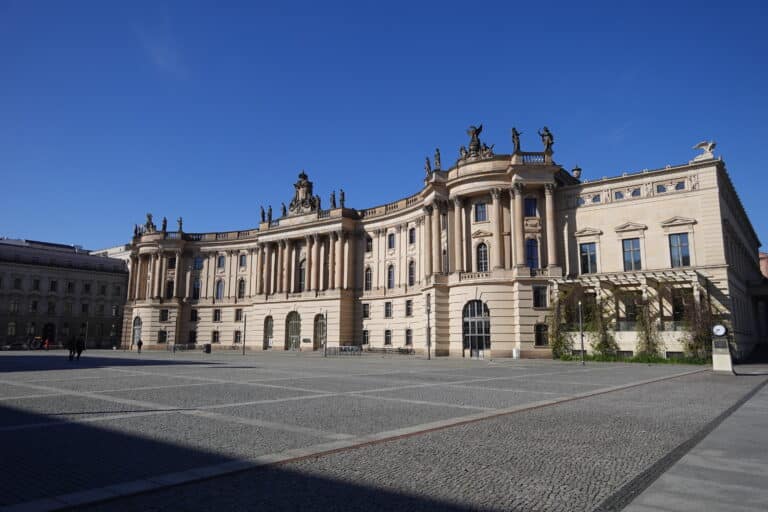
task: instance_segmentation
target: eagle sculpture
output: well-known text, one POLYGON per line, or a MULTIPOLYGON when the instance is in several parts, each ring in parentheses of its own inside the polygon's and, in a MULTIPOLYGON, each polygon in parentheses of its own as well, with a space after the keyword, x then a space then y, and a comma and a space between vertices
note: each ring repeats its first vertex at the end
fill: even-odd
POLYGON ((712 155, 712 152, 716 146, 716 143, 713 141, 702 141, 694 146, 693 149, 700 149, 705 152, 702 154, 712 155))

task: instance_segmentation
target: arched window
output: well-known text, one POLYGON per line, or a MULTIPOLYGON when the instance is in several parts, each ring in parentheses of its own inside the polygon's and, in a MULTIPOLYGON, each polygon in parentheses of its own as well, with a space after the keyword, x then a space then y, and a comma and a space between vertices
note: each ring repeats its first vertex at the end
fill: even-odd
POLYGON ((372 271, 370 267, 366 267, 364 273, 364 290, 369 292, 372 288, 372 271))
POLYGON ((299 266, 297 287, 299 292, 305 291, 306 281, 306 259, 300 261, 299 266))
POLYGON ((199 278, 197 278, 193 281, 192 298, 192 299, 197 300, 200 298, 201 282, 199 278))
POLYGON ((534 239, 527 239, 526 242, 526 262, 528 267, 532 269, 539 269, 538 241, 534 239))
POLYGON ((414 286, 415 284, 415 263, 412 259, 408 265, 408 285, 410 286, 414 286))
POLYGON ((324 346, 326 342, 326 336, 327 332, 326 327, 325 316, 322 314, 317 314, 314 319, 313 346, 313 350, 318 350, 324 346))
POLYGON ((411 227, 408 232, 408 236, 409 244, 412 245, 416 243, 416 231, 415 227, 411 227))
POLYGON ((480 357, 483 351, 491 348, 490 323, 490 315, 489 310, 486 304, 479 300, 473 300, 466 303, 464 307, 462 316, 463 320, 462 325, 463 349, 470 351, 470 357, 480 357))
POLYGON ((240 279, 238 283, 238 290, 237 297, 241 299, 245 297, 246 283, 244 279, 240 279))
POLYGON ((389 265, 387 271, 387 288, 392 289, 395 287, 395 270, 394 265, 389 265))
POLYGON ((264 321, 263 344, 263 349, 266 350, 271 348, 273 335, 273 320, 272 316, 267 316, 264 321))
POLYGON ((295 311, 291 311, 286 318, 286 327, 285 350, 300 350, 301 325, 301 321, 299 313, 295 311))
POLYGON ((215 294, 215 299, 219 300, 224 298, 224 281, 219 279, 216 283, 215 294))
POLYGON ((373 242, 372 238, 368 235, 366 235, 365 244, 365 252, 370 254, 373 250, 373 242))
POLYGON ((480 243, 476 249, 476 272, 488 272, 488 249, 486 243, 480 243))

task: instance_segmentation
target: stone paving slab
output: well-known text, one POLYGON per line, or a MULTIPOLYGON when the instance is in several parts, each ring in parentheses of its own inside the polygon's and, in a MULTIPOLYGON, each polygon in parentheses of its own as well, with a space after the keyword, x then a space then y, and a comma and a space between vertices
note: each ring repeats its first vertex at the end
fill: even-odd
POLYGON ((364 396, 376 396, 434 403, 440 403, 461 406, 493 409, 504 408, 550 398, 554 398, 551 394, 533 391, 499 390, 494 389, 462 387, 455 385, 448 387, 422 387, 380 392, 366 392, 364 396))
POLYGON ((116 413, 124 413, 145 411, 149 408, 139 406, 122 404, 86 397, 66 395, 58 396, 36 397, 7 400, 0 402, 4 412, 0 415, 0 427, 12 427, 31 423, 46 422, 76 421, 103 415, 112 415, 116 413))

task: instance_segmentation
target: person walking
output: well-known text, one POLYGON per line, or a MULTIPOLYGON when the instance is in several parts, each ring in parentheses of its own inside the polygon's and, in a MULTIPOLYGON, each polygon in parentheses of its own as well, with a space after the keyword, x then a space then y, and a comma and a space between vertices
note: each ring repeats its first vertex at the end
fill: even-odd
POLYGON ((67 343, 67 347, 69 352, 69 359, 71 362, 74 358, 75 353, 76 349, 76 342, 74 336, 72 336, 68 339, 67 343))
POLYGON ((82 353, 85 349, 85 341, 83 337, 77 339, 76 346, 76 353, 78 362, 80 358, 82 353))
POLYGON ((139 339, 136 344, 137 346, 137 351, 140 355, 143 344, 143 341, 140 339, 139 339))

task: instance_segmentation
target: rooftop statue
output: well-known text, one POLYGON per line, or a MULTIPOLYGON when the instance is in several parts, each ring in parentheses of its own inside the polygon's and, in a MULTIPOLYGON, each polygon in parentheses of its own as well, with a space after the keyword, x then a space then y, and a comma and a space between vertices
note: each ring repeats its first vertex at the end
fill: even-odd
POLYGON ((147 213, 146 215, 145 232, 150 233, 156 231, 156 227, 154 223, 153 222, 153 217, 151 213, 147 213))
POLYGON ((702 153, 696 156, 694 160, 699 160, 714 159, 713 151, 716 146, 716 142, 712 141, 702 141, 694 146, 693 149, 701 149, 702 153))
POLYGON ((184 231, 182 230, 183 224, 183 220, 181 216, 177 219, 178 228, 178 232, 182 233, 180 232, 184 231))
POLYGON ((161 226, 161 230, 164 234, 167 230, 167 218, 165 217, 163 217, 161 226))
POLYGON ((263 206, 260 206, 260 213, 261 221, 262 223, 266 221, 266 217, 265 210, 263 206))
POLYGON ((439 148, 435 148, 434 161, 434 170, 440 170, 441 168, 441 157, 439 148))
POLYGON ((289 212, 293 215, 297 215, 311 212, 319 210, 320 206, 319 196, 313 195, 313 183, 309 181, 306 173, 302 170, 298 177, 298 181, 294 185, 295 191, 294 196, 288 208, 289 212))
POLYGON ((431 174, 432 171, 429 158, 427 157, 426 156, 425 163, 425 173, 427 177, 431 174))
POLYGON ((330 195, 330 208, 332 209, 336 209, 337 207, 335 192, 336 191, 332 191, 330 195))
POLYGON ((340 203, 340 207, 343 208, 345 207, 345 194, 343 189, 340 189, 339 199, 340 203))
POLYGON ((287 216, 287 210, 286 206, 284 202, 282 202, 281 205, 281 216, 283 217, 287 216))
POLYGON ((538 132, 542 140, 544 147, 544 153, 552 153, 552 147, 554 143, 554 139, 553 135, 545 125, 542 131, 538 132))
POLYGON ((480 123, 479 127, 471 126, 467 129, 467 134, 470 135, 469 150, 469 155, 470 157, 479 155, 481 147, 481 143, 479 137, 480 132, 481 134, 483 127, 480 123))
POLYGON ((489 158, 494 156, 493 148, 496 144, 489 146, 484 143, 482 143, 481 156, 484 158, 489 158))
POLYGON ((270 204, 267 211, 267 221, 270 225, 272 222, 272 208, 270 204))
POLYGON ((520 152, 520 138, 521 132, 517 132, 519 131, 514 127, 512 129, 513 152, 515 154, 516 154, 520 152))

